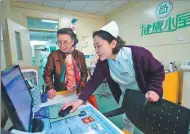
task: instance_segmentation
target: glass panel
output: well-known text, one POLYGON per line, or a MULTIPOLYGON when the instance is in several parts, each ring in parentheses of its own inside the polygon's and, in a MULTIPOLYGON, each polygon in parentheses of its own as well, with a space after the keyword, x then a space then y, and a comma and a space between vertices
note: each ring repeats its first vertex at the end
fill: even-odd
MULTIPOLYGON (((30 38, 30 42, 32 49, 33 56, 32 57, 32 65, 37 66, 39 66, 39 76, 42 76, 44 71, 44 67, 45 67, 49 53, 53 51, 59 47, 56 45, 57 37, 58 24, 58 20, 54 20, 38 18, 32 18, 28 17, 27 20, 27 26, 29 29, 30 38), (32 28, 34 29, 38 29, 38 32, 37 30, 32 30, 32 28), (50 31, 47 30, 56 30, 51 32, 50 31), (43 29, 43 31, 39 31, 41 29, 43 29)), ((39 77, 39 86, 41 86, 44 84, 43 77, 39 77)))
POLYGON ((35 45, 56 45, 57 37, 56 38, 57 34, 56 32, 48 32, 42 31, 44 32, 40 31, 31 31, 29 32, 30 34, 30 42, 32 46, 35 45))
POLYGON ((1 31, 0 36, 1 34, 0 38, 1 36, 1 41, 2 43, 3 39, 2 27, 0 27, 1 31))
POLYGON ((53 30, 57 30, 58 28, 58 20, 53 20, 45 19, 37 18, 33 18, 27 17, 27 24, 28 28, 44 29, 53 30))
POLYGON ((21 44, 21 40, 20 33, 19 32, 15 32, 16 41, 17 49, 18 60, 23 60, 22 48, 21 44))

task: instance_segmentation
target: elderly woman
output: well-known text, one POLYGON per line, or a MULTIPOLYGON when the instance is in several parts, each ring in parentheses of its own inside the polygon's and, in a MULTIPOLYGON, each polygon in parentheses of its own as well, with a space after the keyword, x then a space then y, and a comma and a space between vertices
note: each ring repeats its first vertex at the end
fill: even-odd
POLYGON ((44 70, 44 76, 43 74, 44 79, 48 92, 48 96, 51 100, 52 99, 56 96, 56 91, 60 91, 65 90, 72 91, 76 90, 79 94, 84 87, 87 79, 88 74, 87 73, 87 68, 85 62, 85 58, 83 53, 75 49, 75 47, 78 42, 78 40, 76 34, 69 28, 62 28, 57 31, 57 40, 58 38, 57 44, 59 47, 59 49, 53 52, 49 55, 48 60, 46 66, 44 70))

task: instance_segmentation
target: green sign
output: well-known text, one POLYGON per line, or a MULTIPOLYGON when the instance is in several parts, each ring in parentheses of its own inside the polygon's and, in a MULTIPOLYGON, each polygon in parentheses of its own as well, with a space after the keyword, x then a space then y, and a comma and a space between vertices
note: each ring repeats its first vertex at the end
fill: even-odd
POLYGON ((168 16, 172 10, 173 9, 173 5, 171 1, 165 1, 161 3, 157 6, 157 7, 155 11, 155 13, 158 18, 162 18, 168 16))
POLYGON ((141 36, 146 35, 159 33, 168 32, 172 32, 177 30, 178 29, 184 28, 190 26, 190 10, 182 13, 176 14, 176 16, 172 17, 168 17, 168 18, 164 20, 160 20, 151 24, 142 24, 140 28, 141 28, 141 36))

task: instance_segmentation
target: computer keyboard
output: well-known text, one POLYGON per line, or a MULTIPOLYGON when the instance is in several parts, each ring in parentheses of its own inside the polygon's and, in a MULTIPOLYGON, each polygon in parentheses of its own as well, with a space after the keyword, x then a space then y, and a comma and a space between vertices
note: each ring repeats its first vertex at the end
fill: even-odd
POLYGON ((38 111, 34 113, 34 117, 38 119, 49 118, 49 108, 48 107, 44 107, 42 108, 38 111))

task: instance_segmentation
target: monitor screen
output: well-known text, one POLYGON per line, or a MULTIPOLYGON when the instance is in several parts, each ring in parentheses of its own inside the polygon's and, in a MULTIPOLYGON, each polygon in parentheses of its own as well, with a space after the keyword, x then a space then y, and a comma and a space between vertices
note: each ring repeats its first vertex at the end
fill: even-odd
MULTIPOLYGON (((26 131, 29 131, 30 122, 31 114, 32 102, 32 98, 29 91, 24 79, 21 73, 19 66, 18 66, 14 68, 6 71, 3 71, 1 74, 1 79, 2 83, 4 86, 4 88, 16 111, 17 115, 26 131)), ((12 112, 10 111, 9 111, 10 113, 12 112)))

